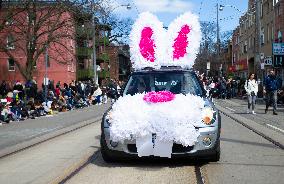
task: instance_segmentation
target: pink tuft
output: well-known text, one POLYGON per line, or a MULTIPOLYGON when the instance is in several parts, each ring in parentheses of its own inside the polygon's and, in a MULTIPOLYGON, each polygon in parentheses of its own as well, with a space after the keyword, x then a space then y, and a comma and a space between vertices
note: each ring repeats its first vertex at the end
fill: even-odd
POLYGON ((150 92, 144 95, 143 100, 149 103, 156 103, 172 101, 175 97, 175 94, 174 94, 169 91, 161 91, 157 92, 153 91, 154 92, 150 92))
POLYGON ((191 30, 189 26, 187 25, 183 25, 185 26, 182 26, 181 30, 178 35, 176 39, 173 41, 175 41, 173 47, 174 49, 173 53, 173 57, 174 59, 178 59, 182 57, 187 53, 186 50, 186 49, 188 45, 188 36, 187 36, 190 32, 191 30))
POLYGON ((152 40, 153 30, 149 27, 144 27, 141 33, 141 39, 139 44, 140 50, 140 52, 142 55, 147 61, 154 62, 156 58, 155 57, 155 50, 154 50, 156 46, 155 45, 153 38, 152 40))

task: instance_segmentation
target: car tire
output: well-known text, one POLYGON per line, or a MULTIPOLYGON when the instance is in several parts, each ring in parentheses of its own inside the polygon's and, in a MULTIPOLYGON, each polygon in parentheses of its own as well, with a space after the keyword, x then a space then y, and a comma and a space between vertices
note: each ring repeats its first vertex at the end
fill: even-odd
POLYGON ((104 133, 102 133, 100 141, 101 147, 101 154, 104 161, 110 163, 116 161, 114 158, 114 157, 111 156, 111 152, 108 147, 106 143, 105 138, 103 134, 104 133))
POLYGON ((216 148, 214 155, 211 156, 210 159, 211 162, 218 162, 220 159, 221 152, 220 145, 220 139, 217 141, 216 148))

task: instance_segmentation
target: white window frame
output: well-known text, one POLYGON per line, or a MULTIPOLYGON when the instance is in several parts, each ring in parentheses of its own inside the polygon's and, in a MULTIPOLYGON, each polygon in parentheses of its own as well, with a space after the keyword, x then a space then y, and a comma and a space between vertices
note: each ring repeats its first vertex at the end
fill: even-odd
POLYGON ((15 62, 12 58, 8 58, 7 62, 8 64, 8 71, 15 71, 16 67, 15 62), (13 60, 14 62, 14 66, 10 66, 10 60, 13 60), (11 69, 10 70, 10 68, 11 68, 11 69))
POLYGON ((15 49, 15 44, 13 43, 15 42, 9 43, 9 38, 10 38, 14 39, 13 35, 9 34, 7 37, 7 46, 6 44, 7 49, 15 49), (10 44, 10 45, 9 46, 9 44, 10 44))
POLYGON ((271 42, 270 41, 270 27, 268 23, 267 25, 267 43, 271 42))
POLYGON ((261 41, 261 45, 264 45, 265 43, 265 39, 264 28, 261 28, 261 33, 260 37, 261 41))

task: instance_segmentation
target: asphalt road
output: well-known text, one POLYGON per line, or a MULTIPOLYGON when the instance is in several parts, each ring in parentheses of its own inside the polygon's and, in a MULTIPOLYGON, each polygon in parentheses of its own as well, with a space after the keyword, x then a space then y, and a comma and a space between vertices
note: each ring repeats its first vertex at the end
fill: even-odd
POLYGON ((80 109, 75 110, 57 114, 51 117, 50 116, 46 116, 35 119, 30 119, 23 121, 17 122, 13 122, 9 124, 6 124, 0 127, 0 150, 32 139, 39 136, 73 125, 80 122, 92 119, 102 116, 102 115, 109 106, 109 104, 105 104, 100 106, 91 106, 86 108, 80 109))
MULTIPOLYGON (((222 116, 221 151, 221 160, 216 163, 206 163, 201 166, 201 172, 206 183, 214 184, 218 184, 222 183, 226 184, 243 183, 274 184, 283 183, 284 167, 284 152, 279 148, 258 135, 247 129, 229 118, 222 116)), ((164 160, 152 162, 153 161, 140 161, 128 163, 107 164, 103 160, 98 150, 95 154, 94 159, 65 183, 71 184, 108 183, 122 183, 126 184, 135 183, 135 184, 144 183, 198 183, 196 168, 197 163, 192 162, 164 160)), ((99 135, 96 134, 97 139, 92 144, 99 145, 99 135)))

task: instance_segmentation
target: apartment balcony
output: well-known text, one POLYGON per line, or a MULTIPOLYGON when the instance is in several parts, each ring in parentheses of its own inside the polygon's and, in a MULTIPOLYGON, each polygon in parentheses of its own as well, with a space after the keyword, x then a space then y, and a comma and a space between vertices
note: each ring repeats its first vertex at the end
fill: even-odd
POLYGON ((92 56, 93 50, 92 48, 84 47, 78 47, 76 51, 77 55, 77 56, 86 57, 90 58, 92 56))
POLYGON ((77 69, 77 79, 80 80, 89 79, 93 78, 94 74, 94 70, 89 68, 87 69, 77 69))
POLYGON ((98 71, 98 78, 105 79, 105 78, 109 78, 110 76, 110 72, 105 70, 101 70, 103 71, 98 71))
POLYGON ((93 38, 94 30, 94 29, 90 27, 86 27, 78 26, 76 28, 76 36, 79 38, 87 38, 91 39, 93 38))
POLYGON ((109 54, 107 53, 97 53, 97 60, 99 63, 102 62, 109 62, 110 60, 109 54))
POLYGON ((108 37, 103 37, 97 38, 96 36, 96 46, 108 46, 110 44, 109 39, 108 37))

